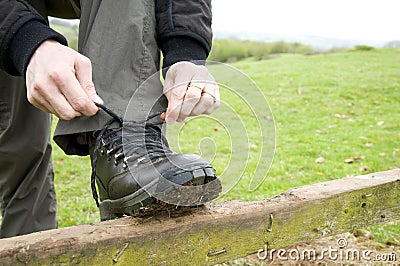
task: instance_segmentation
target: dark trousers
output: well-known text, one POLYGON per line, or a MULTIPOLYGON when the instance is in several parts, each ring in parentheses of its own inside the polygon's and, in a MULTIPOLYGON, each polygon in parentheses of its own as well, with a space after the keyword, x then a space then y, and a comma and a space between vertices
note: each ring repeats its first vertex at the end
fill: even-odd
MULTIPOLYGON (((43 16, 50 15, 62 17, 80 17, 79 51, 91 59, 93 67, 93 80, 97 91, 107 106, 123 116, 131 98, 141 83, 159 69, 159 52, 155 38, 156 32, 154 9, 154 1, 142 0, 120 0, 116 1, 88 0, 65 0, 61 1, 45 0, 46 4, 35 4, 43 16)), ((1 71, 0 81, 0 202, 3 219, 1 226, 0 237, 6 237, 49 229, 56 228, 56 201, 54 192, 50 137, 51 116, 31 106, 26 99, 25 81, 21 78, 12 77, 1 71)), ((101 129, 110 117, 102 111, 92 118, 82 117, 69 121, 59 121, 55 134, 55 142, 68 154, 87 155, 87 150, 82 133, 101 129)), ((154 103, 149 97, 162 94, 162 87, 158 85, 152 88, 152 93, 137 93, 135 97, 143 98, 135 101, 154 103)), ((159 111, 163 107, 159 106, 153 111, 159 111)), ((89 186, 90 173, 87 173, 89 186)))

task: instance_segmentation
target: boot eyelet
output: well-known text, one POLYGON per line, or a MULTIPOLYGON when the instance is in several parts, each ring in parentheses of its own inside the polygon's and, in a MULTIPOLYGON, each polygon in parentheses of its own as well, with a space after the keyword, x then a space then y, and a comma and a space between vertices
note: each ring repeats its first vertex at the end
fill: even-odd
MULTIPOLYGON (((166 159, 167 157, 174 154, 169 148, 163 135, 158 125, 163 123, 158 121, 153 122, 149 120, 157 117, 162 113, 156 113, 141 121, 125 121, 106 107, 97 105, 112 117, 97 134, 93 151, 90 150, 92 166, 91 183, 92 193, 98 207, 104 210, 105 205, 101 205, 100 202, 109 199, 108 195, 104 199, 105 193, 102 194, 99 201, 97 189, 101 188, 108 194, 115 191, 109 191, 107 184, 109 179, 128 175, 128 178, 134 178, 134 173, 130 173, 127 168, 135 169, 140 175, 142 170, 147 175, 147 168, 152 165, 158 169, 168 169, 176 166, 166 159), (132 128, 125 134, 122 127, 125 124, 132 128), (118 121, 119 127, 112 127, 118 121), (123 139, 124 133, 127 139, 123 139), (101 159, 96 155, 102 155, 101 159)), ((199 185, 206 183, 206 179, 216 179, 215 172, 204 170, 211 167, 208 163, 199 161, 198 171, 188 169, 183 171, 178 169, 175 173, 169 172, 164 174, 174 176, 183 174, 185 179, 192 178, 182 185, 199 185)), ((206 198, 201 195, 199 203, 203 203, 215 198, 219 195, 220 187, 220 183, 205 192, 206 198)), ((147 203, 140 193, 140 202, 143 207, 137 207, 137 204, 129 206, 124 206, 123 213, 132 215, 142 208, 146 209, 147 203)), ((121 192, 125 192, 125 186, 127 180, 124 177, 114 181, 121 182, 121 192)), ((188 158, 183 156, 182 160, 178 158, 176 162, 178 167, 181 163, 185 167, 188 158)), ((135 193, 142 187, 137 181, 133 193, 135 193)), ((182 197, 179 194, 177 206, 180 205, 182 197)), ((203 189, 198 192, 203 194, 203 189)), ((170 195, 175 197, 175 192, 170 195)), ((196 164, 198 159, 194 159, 196 164)))

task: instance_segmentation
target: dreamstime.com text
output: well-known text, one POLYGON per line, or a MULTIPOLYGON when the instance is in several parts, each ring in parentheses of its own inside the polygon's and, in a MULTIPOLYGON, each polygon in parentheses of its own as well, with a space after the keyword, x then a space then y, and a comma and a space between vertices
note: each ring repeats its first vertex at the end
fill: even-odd
POLYGON ((334 247, 330 246, 326 248, 325 247, 317 248, 306 248, 302 249, 298 248, 288 249, 269 249, 267 244, 264 249, 260 249, 257 254, 258 259, 262 260, 271 261, 277 260, 280 261, 291 261, 295 262, 304 261, 318 261, 329 260, 343 262, 369 261, 380 262, 395 262, 400 261, 400 255, 394 252, 388 253, 375 253, 367 249, 348 248, 347 239, 341 238, 337 240, 337 246, 334 247))

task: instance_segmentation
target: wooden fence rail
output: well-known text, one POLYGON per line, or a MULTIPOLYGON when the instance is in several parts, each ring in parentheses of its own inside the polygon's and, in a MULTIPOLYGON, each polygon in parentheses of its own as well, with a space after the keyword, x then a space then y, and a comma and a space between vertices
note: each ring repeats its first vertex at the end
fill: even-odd
POLYGON ((267 244, 271 248, 282 248, 296 243, 326 236, 339 234, 353 229, 400 219, 400 168, 389 171, 331 181, 292 189, 274 198, 253 202, 241 202, 237 201, 217 202, 181 215, 171 215, 161 214, 157 216, 142 218, 125 217, 117 220, 58 229, 0 240, 0 265, 16 265, 20 264, 39 265, 59 264, 68 265, 193 265, 211 265, 255 253, 267 244))

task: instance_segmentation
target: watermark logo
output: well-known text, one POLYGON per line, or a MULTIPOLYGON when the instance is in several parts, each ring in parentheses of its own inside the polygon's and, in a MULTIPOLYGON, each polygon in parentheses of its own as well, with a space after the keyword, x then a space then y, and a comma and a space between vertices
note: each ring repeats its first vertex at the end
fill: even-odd
POLYGON ((339 238, 337 241, 337 246, 342 249, 347 247, 348 245, 348 243, 346 239, 344 238, 339 238))
POLYGON ((332 246, 317 248, 300 248, 298 247, 290 249, 269 249, 268 245, 258 251, 257 255, 258 259, 265 261, 275 261, 273 260, 281 261, 304 262, 315 262, 328 260, 338 262, 397 262, 399 255, 394 252, 388 253, 375 253, 371 250, 365 249, 350 248, 348 245, 348 241, 344 238, 339 238, 336 243, 336 246, 332 246))

